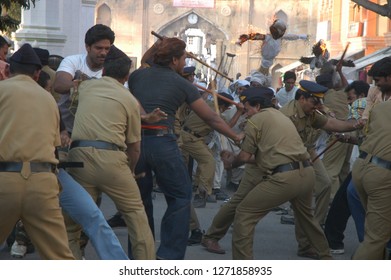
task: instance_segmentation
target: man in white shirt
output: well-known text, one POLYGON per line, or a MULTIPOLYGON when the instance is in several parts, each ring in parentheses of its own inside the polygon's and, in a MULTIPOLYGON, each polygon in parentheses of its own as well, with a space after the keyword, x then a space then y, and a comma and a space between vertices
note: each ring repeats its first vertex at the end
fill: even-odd
POLYGON ((276 95, 276 98, 280 107, 284 106, 284 105, 295 98, 295 95, 298 88, 295 85, 296 79, 296 75, 293 71, 288 71, 284 73, 283 81, 284 83, 284 87, 279 90, 276 95))
POLYGON ((101 24, 96 24, 87 31, 85 37, 85 44, 87 53, 68 56, 63 59, 58 69, 57 69, 55 81, 53 87, 55 91, 61 94, 61 97, 58 103, 63 121, 67 131, 71 133, 73 128, 74 116, 69 110, 71 102, 70 97, 70 90, 74 85, 73 80, 83 80, 93 78, 101 78, 102 76, 103 63, 108 52, 115 39, 115 33, 108 27, 101 24))

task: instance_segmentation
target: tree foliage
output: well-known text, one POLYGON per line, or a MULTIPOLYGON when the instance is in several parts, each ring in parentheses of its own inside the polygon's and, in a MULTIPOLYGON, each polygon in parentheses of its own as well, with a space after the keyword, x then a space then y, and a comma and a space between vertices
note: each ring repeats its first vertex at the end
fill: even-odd
POLYGON ((364 8, 374 12, 382 16, 383 16, 387 17, 391 19, 391 0, 387 0, 387 3, 383 5, 378 4, 368 0, 351 0, 351 1, 364 8))
POLYGON ((30 9, 32 4, 34 8, 35 6, 35 1, 37 0, 0 0, 0 31, 4 31, 15 30, 19 27, 20 21, 17 17, 16 19, 14 15, 8 12, 16 7, 18 9, 22 8, 26 9, 30 9))

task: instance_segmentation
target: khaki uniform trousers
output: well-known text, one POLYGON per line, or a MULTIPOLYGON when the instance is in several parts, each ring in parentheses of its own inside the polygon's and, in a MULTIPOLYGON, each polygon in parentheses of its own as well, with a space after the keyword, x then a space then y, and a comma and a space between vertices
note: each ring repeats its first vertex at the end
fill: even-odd
POLYGON ((234 220, 236 209, 237 207, 252 189, 257 185, 263 180, 262 177, 266 174, 262 174, 260 169, 256 165, 252 164, 247 164, 244 170, 244 174, 237 190, 228 202, 224 203, 218 212, 215 216, 211 225, 207 231, 205 235, 205 239, 213 239, 217 241, 223 238, 229 229, 230 226, 234 220))
MULTIPOLYGON (((328 174, 323 164, 322 160, 318 159, 313 163, 313 168, 315 173, 315 177, 314 190, 315 201, 314 218, 320 225, 324 223, 328 211, 330 200, 331 186, 331 182, 329 178, 328 174)), ((306 235, 302 226, 299 221, 295 220, 295 228, 296 238, 298 242, 299 252, 308 250, 311 245, 306 235)), ((311 155, 311 159, 315 157, 311 155)))
POLYGON ((198 137, 194 136, 187 132, 181 131, 181 142, 182 140, 181 148, 184 152, 189 154, 198 164, 196 173, 198 176, 198 187, 206 191, 208 195, 211 195, 212 193, 213 184, 216 166, 215 160, 212 152, 205 143, 203 137, 198 137))
POLYGON ((288 201, 291 202, 295 215, 295 220, 300 223, 311 244, 317 251, 321 259, 330 257, 328 244, 322 229, 319 224, 314 218, 312 213, 311 204, 314 179, 314 171, 312 167, 305 168, 301 167, 299 170, 277 173, 269 176, 250 191, 248 194, 238 206, 235 213, 232 243, 233 251, 233 259, 253 259, 253 243, 255 227, 258 222, 268 213, 274 208, 288 201))
POLYGON ((342 183, 348 175, 350 170, 350 160, 352 152, 353 145, 348 143, 337 142, 327 151, 325 153, 322 160, 325 168, 328 174, 331 181, 331 199, 333 199, 337 191, 342 183))
POLYGON ((362 203, 366 211, 364 240, 359 246, 353 256, 353 259, 369 260, 384 259, 386 245, 391 236, 391 170, 386 169, 369 162, 370 154, 365 160, 359 158, 355 161, 352 172, 353 180, 362 203))
POLYGON ((68 246, 66 231, 58 197, 59 193, 59 187, 56 175, 48 172, 35 173, 31 173, 29 164, 25 163, 21 173, 11 172, 0 172, 0 244, 4 241, 11 232, 17 221, 21 219, 28 234, 42 259, 57 260, 74 259, 73 255, 68 246))
MULTIPOLYGON (((108 195, 113 201, 118 209, 122 214, 128 229, 129 238, 132 244, 132 254, 136 260, 156 259, 154 241, 137 184, 133 176, 127 163, 127 158, 125 152, 96 149, 92 147, 70 149, 69 156, 69 161, 84 162, 84 168, 74 168, 69 169, 69 173, 81 184, 96 202, 102 192, 108 195)), ((73 226, 70 228, 72 235, 75 234, 73 226)))

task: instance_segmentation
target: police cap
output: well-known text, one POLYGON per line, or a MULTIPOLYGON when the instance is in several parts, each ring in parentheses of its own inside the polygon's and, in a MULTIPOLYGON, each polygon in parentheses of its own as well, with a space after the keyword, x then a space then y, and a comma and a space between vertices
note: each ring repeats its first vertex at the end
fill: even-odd
POLYGON ((319 84, 315 82, 306 80, 303 80, 299 82, 300 88, 298 88, 304 92, 308 93, 314 97, 322 99, 323 98, 326 91, 328 91, 328 88, 319 84))
POLYGON ((250 101, 261 98, 272 100, 273 96, 274 98, 274 94, 273 90, 267 87, 262 87, 264 86, 260 87, 251 87, 244 90, 241 95, 240 98, 242 102, 250 101))
POLYGON ((41 62, 42 65, 48 65, 49 55, 49 51, 47 49, 37 48, 33 48, 33 49, 39 58, 41 62))
POLYGON ((41 70, 42 66, 40 59, 30 44, 27 43, 23 45, 11 56, 10 61, 11 63, 14 62, 21 64, 35 65, 39 67, 41 70))
POLYGON ((182 76, 186 76, 184 77, 191 75, 192 73, 193 75, 196 69, 194 66, 188 66, 183 68, 182 76))

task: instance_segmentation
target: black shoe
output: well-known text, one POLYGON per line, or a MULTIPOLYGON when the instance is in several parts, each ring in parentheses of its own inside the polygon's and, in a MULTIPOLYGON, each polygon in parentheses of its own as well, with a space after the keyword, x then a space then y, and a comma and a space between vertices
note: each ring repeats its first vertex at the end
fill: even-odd
POLYGON ((213 194, 215 194, 216 200, 224 201, 230 198, 231 197, 219 189, 213 189, 213 194))
POLYGON ((126 227, 126 224, 123 218, 122 219, 122 214, 118 213, 116 213, 113 217, 108 220, 107 221, 110 227, 114 228, 115 227, 126 227))
POLYGON ((206 204, 206 199, 205 197, 198 194, 197 193, 194 197, 193 203, 193 207, 196 208, 205 208, 206 204))
POLYGON ((215 195, 207 195, 206 200, 206 202, 211 203, 216 203, 217 201, 215 195))
POLYGON ((26 254, 31 254, 35 252, 35 248, 33 244, 30 242, 29 243, 27 246, 27 249, 26 254))
POLYGON ((199 244, 201 243, 203 235, 203 232, 199 229, 195 229, 191 231, 191 235, 188 240, 188 246, 199 244))
POLYGON ((163 191, 159 188, 161 187, 157 186, 153 189, 153 192, 159 193, 163 193, 163 191))
POLYGON ((294 216, 288 216, 282 215, 280 221, 281 224, 288 224, 293 225, 295 224, 295 220, 294 216))

